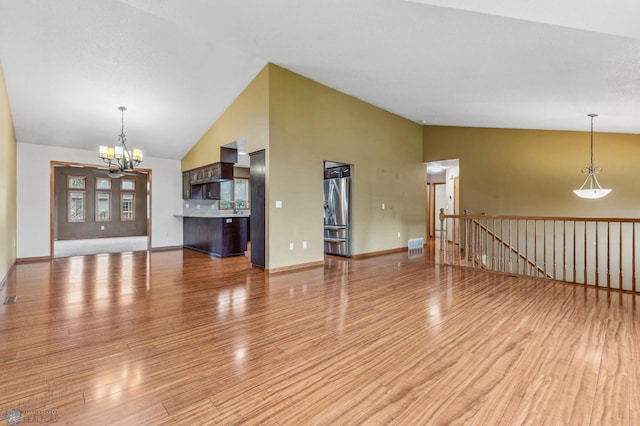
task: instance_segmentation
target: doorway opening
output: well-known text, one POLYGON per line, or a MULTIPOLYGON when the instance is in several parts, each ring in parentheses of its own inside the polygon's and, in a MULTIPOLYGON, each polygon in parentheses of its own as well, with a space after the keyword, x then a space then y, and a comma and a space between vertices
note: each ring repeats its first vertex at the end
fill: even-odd
POLYGON ((52 258, 80 255, 149 250, 151 246, 151 170, 145 169, 115 173, 111 173, 103 167, 92 165, 51 161, 51 188, 50 219, 51 223, 50 248, 52 258))
MULTIPOLYGON (((441 224, 439 219, 440 209, 444 209, 445 214, 460 214, 459 199, 459 176, 460 168, 458 159, 450 159, 446 160, 430 162, 426 164, 427 184, 427 194, 426 198, 427 202, 427 234, 429 238, 439 238, 441 231, 441 224)), ((450 230, 450 227, 445 225, 448 234, 446 239, 451 239, 452 232, 454 235, 456 230, 450 230)))

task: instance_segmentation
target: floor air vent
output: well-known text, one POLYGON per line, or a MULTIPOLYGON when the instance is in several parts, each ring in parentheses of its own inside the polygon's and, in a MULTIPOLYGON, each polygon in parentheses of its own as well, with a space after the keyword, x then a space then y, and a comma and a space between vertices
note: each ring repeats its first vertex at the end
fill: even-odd
POLYGON ((424 244, 424 239, 422 238, 415 238, 413 239, 409 239, 408 242, 408 249, 411 249, 422 248, 424 244))
POLYGON ((17 300, 17 296, 10 296, 5 299, 4 304, 12 304, 16 302, 17 300))

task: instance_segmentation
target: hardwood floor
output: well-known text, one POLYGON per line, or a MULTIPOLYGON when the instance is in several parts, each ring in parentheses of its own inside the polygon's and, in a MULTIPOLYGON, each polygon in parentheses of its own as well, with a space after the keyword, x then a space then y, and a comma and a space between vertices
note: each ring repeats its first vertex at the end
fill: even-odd
POLYGON ((83 256, 15 266, 0 296, 18 295, 16 304, 0 305, 0 368, 0 418, 11 408, 35 417, 48 409, 60 424, 95 425, 112 423, 141 425, 176 424, 380 424, 467 424, 640 425, 640 314, 636 296, 562 284, 435 266, 428 255, 408 256, 406 252, 356 260, 328 257, 324 267, 270 275, 251 267, 246 257, 219 259, 187 250, 161 252, 83 256))

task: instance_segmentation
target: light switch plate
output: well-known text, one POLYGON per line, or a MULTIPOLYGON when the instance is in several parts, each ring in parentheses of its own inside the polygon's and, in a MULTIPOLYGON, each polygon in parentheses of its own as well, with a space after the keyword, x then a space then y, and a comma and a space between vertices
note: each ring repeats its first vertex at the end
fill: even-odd
POLYGON ((282 208, 282 201, 278 200, 276 200, 275 203, 275 207, 278 208, 282 208))

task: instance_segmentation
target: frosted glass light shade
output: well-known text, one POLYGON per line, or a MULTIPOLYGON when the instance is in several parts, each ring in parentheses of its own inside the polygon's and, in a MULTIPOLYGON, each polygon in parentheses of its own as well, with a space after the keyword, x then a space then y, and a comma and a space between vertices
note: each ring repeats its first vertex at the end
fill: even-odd
POLYGON ((593 166, 593 118, 599 116, 596 114, 588 114, 591 121, 590 144, 590 166, 582 168, 582 172, 588 175, 579 189, 572 191, 579 197, 585 199, 598 199, 604 197, 610 193, 612 189, 603 189, 600 185, 595 175, 602 172, 602 168, 598 166, 593 166))
POLYGON ((108 146, 101 145, 100 147, 98 156, 104 159, 113 160, 113 148, 109 148, 108 146))
POLYGON ((580 189, 572 191, 579 197, 586 199, 596 199, 601 198, 607 195, 611 192, 611 189, 595 188, 589 189, 580 189))
POLYGON ((123 152, 124 150, 122 146, 115 146, 115 157, 116 159, 120 159, 123 158, 123 152))

